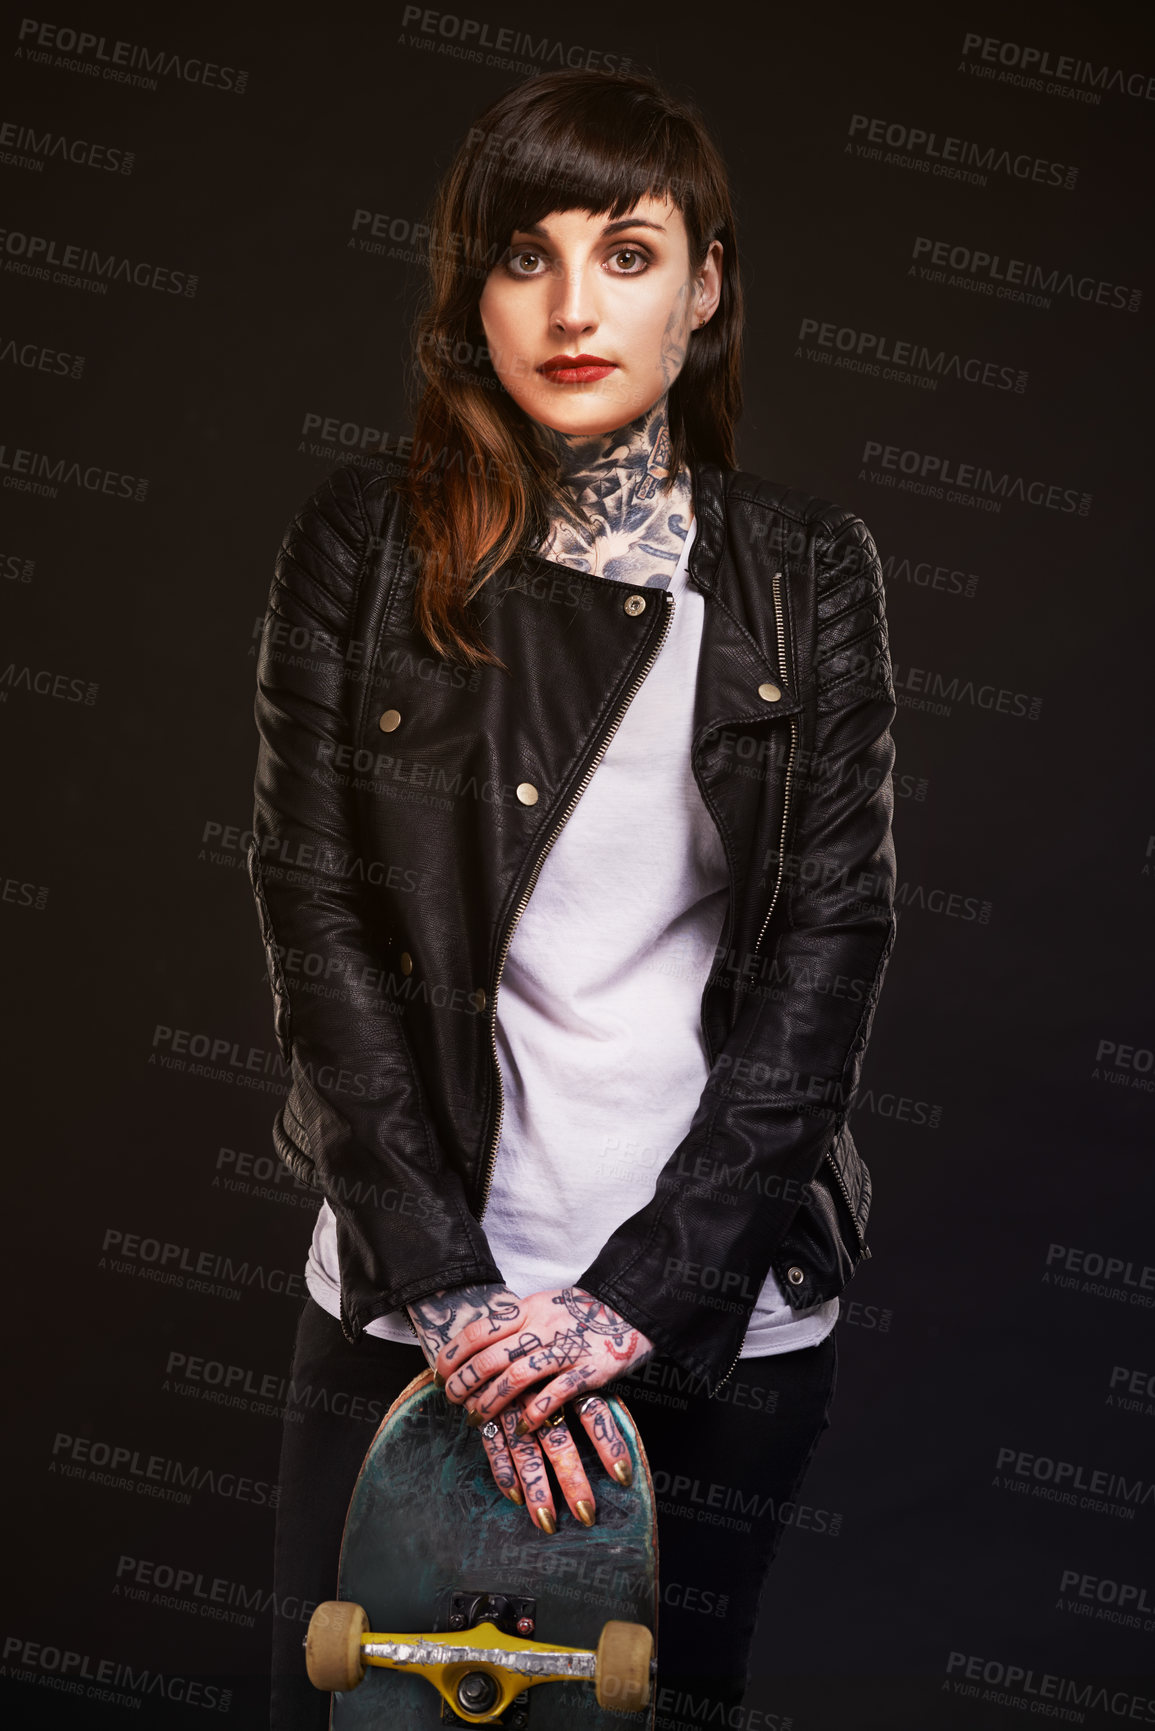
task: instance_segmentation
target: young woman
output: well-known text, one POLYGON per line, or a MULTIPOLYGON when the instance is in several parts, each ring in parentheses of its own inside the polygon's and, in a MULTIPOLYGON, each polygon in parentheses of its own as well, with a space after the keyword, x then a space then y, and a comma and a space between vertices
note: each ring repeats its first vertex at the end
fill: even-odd
POLYGON ((894 713, 878 553, 852 513, 735 468, 742 307, 733 213, 722 163, 699 118, 649 78, 573 72, 538 77, 497 100, 471 130, 441 187, 430 229, 431 291, 416 337, 422 387, 404 460, 341 464, 287 529, 264 623, 256 712, 261 738, 250 862, 291 1091, 273 1130, 279 1154, 324 1194, 309 1255, 283 1449, 277 1539, 273 1727, 323 1726, 329 1703, 304 1680, 300 1625, 285 1608, 334 1596, 343 1510, 376 1421, 427 1361, 487 1453, 496 1482, 547 1544, 561 1520, 596 1523, 598 1496, 572 1438, 584 1426, 603 1469, 629 1481, 606 1390, 632 1404, 650 1457, 660 1508, 659 1714, 664 1725, 718 1724, 743 1694, 761 1587, 785 1525, 823 1525, 793 1501, 830 1412, 839 1294, 863 1256, 871 1185, 846 1123, 894 933, 890 726, 894 713))

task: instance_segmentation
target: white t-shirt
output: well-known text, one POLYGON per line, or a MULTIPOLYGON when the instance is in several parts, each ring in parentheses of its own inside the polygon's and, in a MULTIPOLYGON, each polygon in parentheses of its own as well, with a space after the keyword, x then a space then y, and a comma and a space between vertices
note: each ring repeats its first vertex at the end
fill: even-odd
MULTIPOLYGON (((544 858, 534 889, 514 929, 498 992, 497 1037, 505 1110, 483 1227, 506 1284, 520 1296, 573 1284, 618 1226, 653 1196, 658 1173, 688 1130, 709 1071, 700 1026, 701 1000, 725 917, 729 878, 722 844, 693 777, 690 755, 694 694, 706 602, 688 583, 686 564, 697 526, 693 522, 669 584, 675 602, 668 634, 580 798, 544 858)), ((789 1306, 771 1271, 760 1291, 740 1356, 763 1356, 816 1344, 832 1330, 839 1312, 837 1297, 803 1312, 789 1306)), ((339 1315, 335 1219, 327 1201, 320 1210, 305 1271, 309 1293, 330 1314, 339 1315)), ((416 1339, 406 1311, 398 1310, 367 1325, 368 1333, 411 1344, 416 1339)))

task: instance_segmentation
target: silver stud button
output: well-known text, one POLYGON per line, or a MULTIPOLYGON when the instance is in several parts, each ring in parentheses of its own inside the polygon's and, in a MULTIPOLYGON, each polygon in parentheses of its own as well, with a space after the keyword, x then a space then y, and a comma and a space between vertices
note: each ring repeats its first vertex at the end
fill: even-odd
POLYGON ((787 1277, 789 1282, 794 1285, 800 1285, 805 1279, 804 1271, 799 1266, 791 1266, 787 1271, 787 1277))
POLYGON ((639 615, 644 611, 646 604, 646 599, 643 595, 635 593, 629 596, 623 604, 625 613, 632 617, 639 615))
POLYGON ((521 782, 516 789, 516 794, 519 801, 525 805, 531 806, 537 803, 539 796, 538 790, 531 782, 521 782))
POLYGON ((760 684, 758 688, 758 694, 763 700, 773 703, 779 701, 782 695, 781 688, 772 682, 767 681, 760 684))

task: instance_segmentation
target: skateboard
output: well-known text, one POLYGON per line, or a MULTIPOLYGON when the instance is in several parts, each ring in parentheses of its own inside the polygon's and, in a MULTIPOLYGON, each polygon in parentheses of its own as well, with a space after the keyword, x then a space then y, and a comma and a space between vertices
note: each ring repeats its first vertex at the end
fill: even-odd
POLYGON ((332 1692, 331 1731, 429 1731, 445 1725, 501 1725, 512 1731, 650 1731, 654 1724, 654 1650, 658 1611, 656 1515, 649 1467, 638 1428, 621 1400, 603 1394, 629 1450, 634 1482, 625 1488, 606 1473, 577 1417, 569 1427, 596 1495, 596 1524, 586 1529, 557 1497, 557 1532, 548 1536, 498 1490, 479 1438, 425 1370, 408 1384, 386 1413, 363 1462, 346 1517, 338 1573, 338 1599, 317 1605, 306 1638, 306 1664, 313 1685, 332 1692))

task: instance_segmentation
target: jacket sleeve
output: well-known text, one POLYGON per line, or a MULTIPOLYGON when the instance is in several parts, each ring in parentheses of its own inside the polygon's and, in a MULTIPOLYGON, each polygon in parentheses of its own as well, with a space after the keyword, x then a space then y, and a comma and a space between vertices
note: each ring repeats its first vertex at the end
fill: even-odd
MULTIPOLYGON (((793 837, 780 861, 782 874, 773 916, 758 952, 758 973, 712 1066, 688 1132, 660 1172, 653 1198, 618 1229, 577 1281, 645 1331, 657 1347, 714 1384, 737 1356, 754 1303, 811 1180, 846 1126, 894 934, 895 861, 891 835, 894 701, 880 562, 872 539, 859 518, 831 506, 813 528, 812 555, 815 561, 812 687, 813 751, 792 804, 793 837)), ((805 1269, 801 1288, 784 1287, 802 1308, 815 1301, 805 1269)))
POLYGON ((355 1340, 367 1322, 438 1289, 501 1279, 482 1228, 468 1208, 462 1180, 435 1141, 396 997, 389 996, 390 965, 397 967, 380 875, 359 858, 348 779, 333 775, 334 748, 354 743, 358 658, 348 643, 358 585, 374 580, 380 543, 371 532, 358 471, 351 465, 338 468, 315 492, 287 528, 277 557, 259 651, 255 713, 259 738, 248 861, 274 999, 276 1038, 290 1069, 290 1093, 273 1126, 276 1150, 297 1173, 318 1186, 336 1214, 344 1332, 355 1340))

